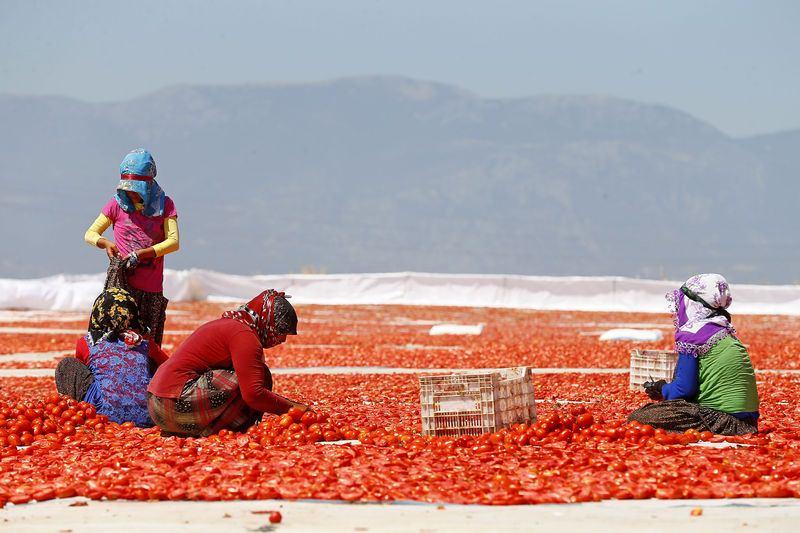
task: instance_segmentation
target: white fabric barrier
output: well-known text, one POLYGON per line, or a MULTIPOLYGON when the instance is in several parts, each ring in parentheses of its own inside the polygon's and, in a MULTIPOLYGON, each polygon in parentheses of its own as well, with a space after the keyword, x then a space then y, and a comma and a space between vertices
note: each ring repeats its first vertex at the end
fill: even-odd
POLYGON ((94 275, 58 275, 45 278, 33 279, 0 279, 0 309, 85 310, 90 308, 95 298, 102 288, 105 274, 94 275))
POLYGON ((484 324, 469 325, 453 324, 438 324, 431 327, 428 334, 432 336, 447 335, 480 335, 484 328, 484 324))
POLYGON ((605 331, 599 337, 599 341, 633 341, 652 342, 659 341, 663 338, 663 334, 660 330, 642 329, 619 328, 605 331))
MULTIPOLYGON (((172 301, 245 301, 266 288, 275 288, 291 294, 295 303, 314 304, 378 304, 430 305, 560 310, 666 312, 664 293, 678 287, 681 282, 647 280, 619 277, 565 277, 412 273, 338 274, 325 275, 307 274, 243 276, 196 269, 182 271, 166 270, 165 275, 165 295, 172 301)), ((0 309, 86 310, 102 288, 103 274, 91 275, 60 275, 37 279, 0 279, 0 309)), ((731 313, 800 315, 800 286, 734 285, 731 313)))

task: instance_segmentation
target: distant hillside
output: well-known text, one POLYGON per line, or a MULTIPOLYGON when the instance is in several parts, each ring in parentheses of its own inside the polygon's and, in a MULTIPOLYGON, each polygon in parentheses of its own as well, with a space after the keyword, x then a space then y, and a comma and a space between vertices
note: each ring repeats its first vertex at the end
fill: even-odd
POLYGON ((504 100, 485 99, 451 86, 393 77, 343 79, 324 83, 169 88, 125 103, 89 104, 63 98, 0 95, 0 234, 5 252, 0 258, 0 277, 30 277, 53 273, 99 271, 104 267, 102 254, 81 243, 84 230, 113 192, 119 161, 129 149, 144 145, 156 155, 161 186, 175 199, 180 215, 183 248, 167 262, 174 268, 201 267, 236 273, 298 272, 304 265, 335 272, 416 270, 450 272, 550 274, 604 274, 680 278, 699 270, 724 272, 736 282, 799 282, 800 226, 796 212, 800 163, 800 131, 736 140, 685 113, 666 107, 598 96, 544 96, 504 100))

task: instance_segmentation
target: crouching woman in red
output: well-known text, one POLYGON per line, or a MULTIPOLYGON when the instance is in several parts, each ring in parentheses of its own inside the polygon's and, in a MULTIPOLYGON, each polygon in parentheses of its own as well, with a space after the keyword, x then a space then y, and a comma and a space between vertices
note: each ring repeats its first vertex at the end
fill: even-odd
POLYGON ((296 335, 297 319, 295 311, 283 293, 267 290, 236 310, 224 313, 221 318, 204 324, 194 332, 156 372, 147 390, 149 412, 153 422, 161 428, 164 434, 188 437, 208 436, 222 430, 243 431, 258 421, 264 413, 283 414, 295 406, 304 411, 308 409, 306 405, 292 401, 272 392, 272 377, 264 361, 264 350, 285 342, 287 335, 296 335))

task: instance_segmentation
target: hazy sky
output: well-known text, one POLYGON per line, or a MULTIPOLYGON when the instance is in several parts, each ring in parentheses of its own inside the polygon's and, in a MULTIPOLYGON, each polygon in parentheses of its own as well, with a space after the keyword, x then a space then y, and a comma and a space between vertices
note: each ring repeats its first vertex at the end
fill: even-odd
POLYGON ((670 105, 691 113, 732 135, 745 135, 800 127, 800 1, 570 1, 362 1, 149 1, 68 1, 1 0, 0 5, 0 92, 66 95, 92 101, 122 100, 177 83, 224 83, 319 80, 352 75, 395 74, 456 84, 486 97, 524 96, 542 93, 605 94, 670 105))

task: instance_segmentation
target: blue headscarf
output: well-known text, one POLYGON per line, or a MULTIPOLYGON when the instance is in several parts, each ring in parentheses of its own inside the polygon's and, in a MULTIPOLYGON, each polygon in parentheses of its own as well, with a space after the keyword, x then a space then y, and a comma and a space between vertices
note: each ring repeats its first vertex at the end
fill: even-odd
POLYGON ((150 217, 163 215, 165 202, 165 193, 154 179, 157 173, 155 162, 152 156, 147 150, 139 148, 127 154, 120 165, 120 181, 117 187, 116 201, 125 212, 136 212, 136 207, 124 191, 136 192, 141 196, 144 206, 141 213, 146 216, 150 217))

